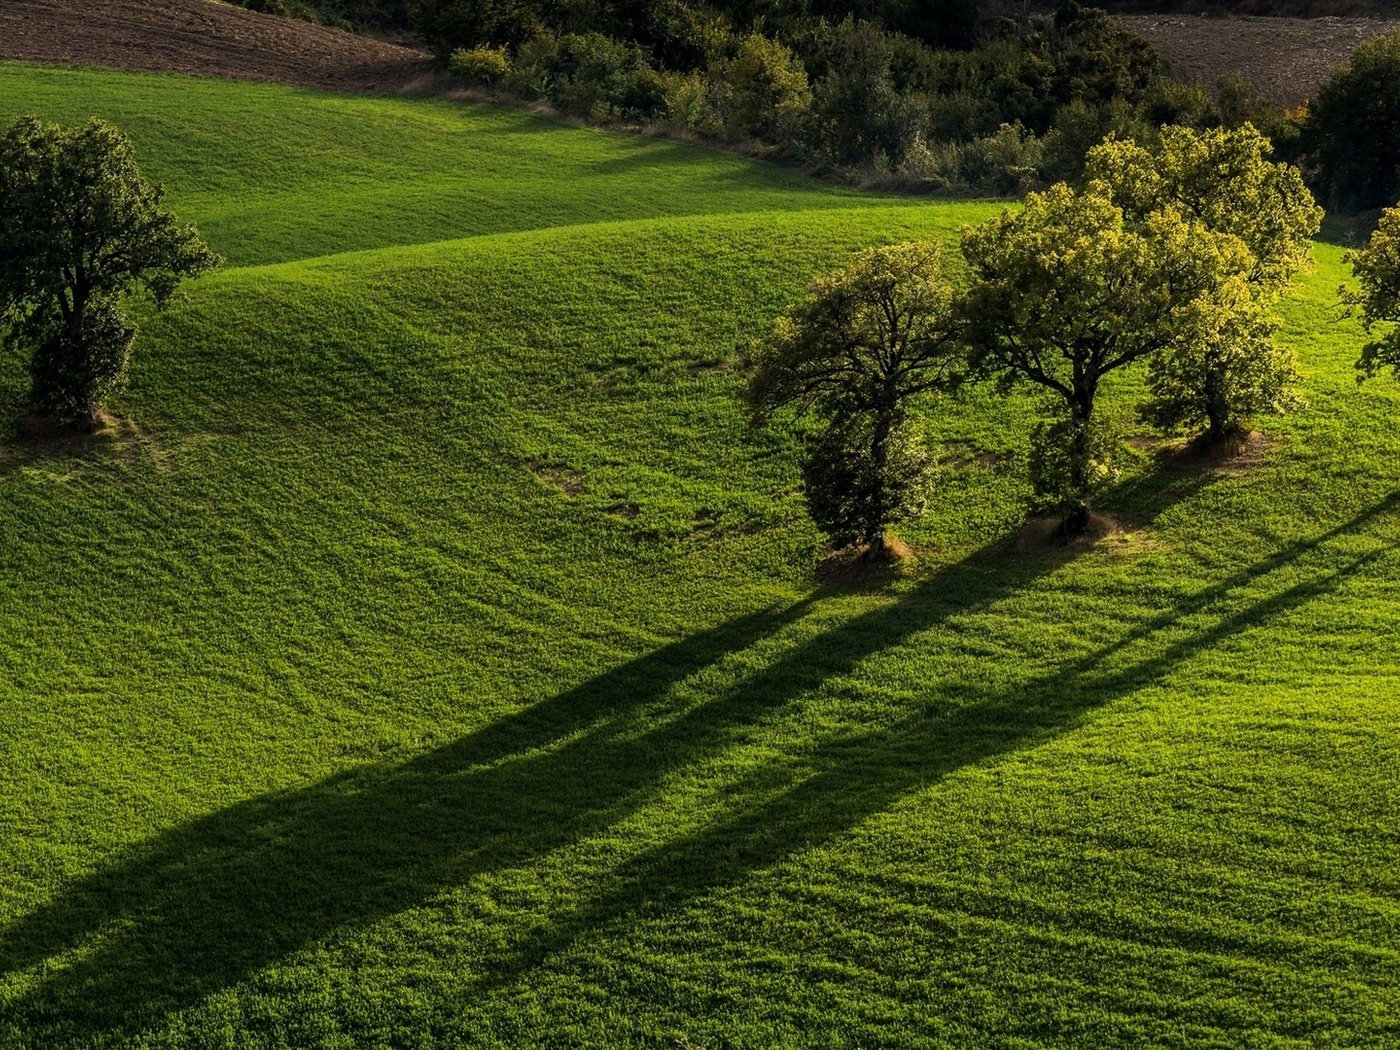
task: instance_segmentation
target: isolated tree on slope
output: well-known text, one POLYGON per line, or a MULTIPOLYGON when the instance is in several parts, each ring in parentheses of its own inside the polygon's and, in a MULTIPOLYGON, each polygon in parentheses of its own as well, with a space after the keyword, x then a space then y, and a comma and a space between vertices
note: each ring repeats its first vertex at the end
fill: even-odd
POLYGON ((1091 150, 1086 160, 1086 178, 1111 185, 1114 199, 1133 223, 1146 224, 1152 215, 1170 206, 1212 231, 1238 237, 1255 257, 1248 274, 1221 291, 1236 301, 1199 326, 1199 339, 1180 341, 1152 359, 1147 379, 1152 398, 1143 411, 1146 419, 1168 430, 1205 425, 1208 441, 1219 442, 1242 430, 1245 417, 1262 412, 1282 412, 1295 402, 1289 387, 1298 379, 1292 353, 1275 341, 1279 321, 1272 310, 1296 273, 1310 262, 1311 239, 1319 229, 1322 213, 1294 166, 1270 162, 1272 144, 1250 125, 1200 132, 1184 127, 1163 127, 1159 144, 1150 150, 1130 141, 1109 140, 1091 150))
POLYGON ((807 298, 777 320, 770 335, 750 345, 743 360, 750 377, 745 397, 753 422, 762 424, 785 407, 816 416, 820 426, 807 442, 803 457, 804 492, 815 521, 839 543, 864 542, 872 558, 884 552, 886 527, 920 510, 929 459, 907 425, 910 409, 925 396, 954 388, 965 375, 966 357, 955 307, 956 293, 943 271, 937 246, 915 242, 862 250, 845 269, 821 277, 809 287, 807 298))
POLYGON ((128 140, 113 126, 95 119, 79 129, 67 129, 23 116, 0 142, 0 295, 0 316, 8 323, 7 346, 29 353, 32 406, 39 412, 91 426, 104 399, 121 388, 135 329, 120 312, 120 298, 139 285, 161 306, 170 300, 182 278, 207 272, 220 261, 190 226, 182 226, 159 205, 164 191, 139 175, 128 140))
POLYGON ((1384 212, 1366 247, 1348 253, 1346 258, 1361 286, 1359 291, 1343 289, 1342 296, 1347 305, 1359 309, 1368 334, 1374 334, 1378 326, 1393 326, 1363 348, 1357 367, 1368 376, 1388 366, 1400 377, 1400 205, 1384 212))
POLYGON ((1231 325, 1249 298, 1238 291, 1253 266, 1253 257, 1238 238, 1214 232, 1170 206, 1133 221, 1116 202, 1109 184, 1096 180, 1080 193, 1063 183, 1027 198, 1026 204, 963 234, 963 250, 974 276, 965 304, 978 366, 1000 376, 1005 385, 1027 381, 1048 391, 1062 403, 1063 417, 1045 436, 1064 443, 1062 459, 1068 475, 1059 494, 1066 535, 1083 533, 1090 521, 1090 496, 1095 478, 1096 406, 1101 384, 1110 373, 1231 325))

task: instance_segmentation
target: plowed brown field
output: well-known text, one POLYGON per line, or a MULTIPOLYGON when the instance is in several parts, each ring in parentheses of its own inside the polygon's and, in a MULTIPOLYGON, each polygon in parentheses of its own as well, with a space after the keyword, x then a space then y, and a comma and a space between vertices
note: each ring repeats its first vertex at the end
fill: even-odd
POLYGON ((1213 87, 1221 77, 1234 72, 1253 88, 1285 105, 1294 106, 1308 99, 1339 65, 1343 65, 1362 42, 1384 33, 1400 31, 1400 20, 1338 17, 1302 18, 1247 16, 1124 15, 1119 19, 1132 31, 1152 42, 1168 59, 1179 78, 1213 87))
POLYGON ((430 85, 434 73, 431 57, 425 52, 295 20, 259 14, 209 0, 0 0, 0 57, 128 69, 161 70, 266 81, 337 90, 393 93, 419 91, 430 85))

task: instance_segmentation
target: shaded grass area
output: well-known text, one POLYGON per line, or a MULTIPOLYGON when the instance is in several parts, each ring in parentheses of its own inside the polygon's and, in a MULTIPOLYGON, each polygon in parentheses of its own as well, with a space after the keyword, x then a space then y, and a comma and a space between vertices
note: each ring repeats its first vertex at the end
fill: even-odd
MULTIPOLYGON (((470 225, 352 213, 296 246, 280 186, 248 169, 246 211, 228 214, 223 250, 275 265, 228 269, 191 288, 191 302, 143 321, 131 386, 107 435, 75 443, 5 442, 0 464, 0 1046, 697 1046, 1384 1045, 1397 1035, 1400 667, 1395 386, 1352 379, 1357 330, 1332 307, 1341 253, 1327 246, 1287 307, 1287 334, 1302 356, 1309 410, 1266 425, 1271 452, 1251 471, 1200 471, 1145 454, 1103 503, 1126 529, 1098 546, 1017 551, 1032 400, 976 393, 925 420, 947 458, 934 511, 905 532, 920 560, 910 578, 819 585, 819 541, 793 497, 792 437, 744 430, 730 359, 811 276, 871 242, 954 235, 993 205, 889 205, 802 186, 720 156, 644 165, 550 200, 545 219, 512 197, 528 155, 584 166, 635 141, 525 122, 508 160, 472 176, 491 217, 470 225), (729 172, 708 209, 707 190, 707 164, 729 172), (622 184, 633 200, 594 198, 622 184)), ((412 165, 393 166, 412 121, 466 128, 495 111, 8 65, 4 104, 57 117, 122 104, 190 216, 209 229, 226 160, 210 128, 240 115, 314 198, 322 163, 326 217, 338 216, 342 157, 387 144, 364 179, 384 193, 411 167, 445 166, 457 140, 424 131, 412 165), (188 89, 188 121, 167 92, 188 89)), ((24 380, 12 361, 0 375, 12 411, 24 380)), ((1110 405, 1130 412, 1136 379, 1110 405)))

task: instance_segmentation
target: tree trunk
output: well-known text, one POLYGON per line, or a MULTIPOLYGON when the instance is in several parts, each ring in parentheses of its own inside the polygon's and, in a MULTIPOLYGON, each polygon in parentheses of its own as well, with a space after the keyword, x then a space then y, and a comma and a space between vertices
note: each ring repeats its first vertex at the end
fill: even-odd
POLYGON ((1207 441, 1213 445, 1221 444, 1229 437, 1232 431, 1230 407, 1224 393, 1224 379, 1215 369, 1207 371, 1205 388, 1206 398, 1206 409, 1208 422, 1207 441))
POLYGON ((1061 528, 1066 537, 1080 536, 1087 530, 1090 522, 1089 496, 1091 487, 1092 449, 1090 436, 1094 394, 1093 388, 1078 390, 1071 406, 1071 433, 1069 450, 1070 494, 1061 528))
POLYGON ((884 534, 889 514, 887 483, 886 477, 889 459, 889 441, 894 428, 894 415, 890 412, 880 412, 876 417, 870 450, 873 475, 872 505, 866 527, 866 560, 876 560, 884 554, 885 548, 884 534))

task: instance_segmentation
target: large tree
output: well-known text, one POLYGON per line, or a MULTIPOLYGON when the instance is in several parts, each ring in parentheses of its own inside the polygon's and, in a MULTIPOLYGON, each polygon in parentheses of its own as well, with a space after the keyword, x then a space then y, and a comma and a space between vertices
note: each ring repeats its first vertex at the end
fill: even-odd
POLYGON ((1317 233, 1323 215, 1295 166, 1271 162, 1272 144, 1250 125, 1200 132, 1184 127, 1163 127, 1157 145, 1148 148, 1131 141, 1111 139, 1089 151, 1085 178, 1109 183, 1116 201, 1135 224, 1145 224, 1156 213, 1169 206, 1213 231, 1238 237, 1253 255, 1254 262, 1243 282, 1227 292, 1238 300, 1235 309, 1215 313, 1214 320, 1201 326, 1199 341, 1181 341, 1150 363, 1148 382, 1152 397, 1143 415, 1167 429, 1205 426, 1208 439, 1218 442, 1241 430, 1248 415, 1285 410, 1293 401, 1289 388, 1297 376, 1292 354, 1275 340, 1279 320, 1271 310, 1294 276, 1311 261, 1311 238, 1317 233))
POLYGON ((141 286, 162 306, 170 299, 182 279, 211 269, 220 261, 193 230, 160 206, 163 190, 140 176, 128 140, 113 126, 98 119, 72 130, 23 116, 0 141, 0 314, 8 325, 7 346, 29 354, 32 405, 38 412, 91 425, 104 398, 120 388, 135 330, 119 310, 122 297, 141 286))
POLYGON ((1247 277, 1254 258, 1238 238, 1217 232, 1169 207, 1152 213, 1140 222, 1132 221, 1114 199, 1110 185, 1093 181, 1081 193, 1063 183, 1028 198, 1023 210, 1007 209, 1001 216, 963 234, 963 249, 973 274, 965 305, 978 364, 1007 383, 1029 382, 1052 394, 1062 405, 1062 426, 1046 431, 1063 441, 1068 475, 1063 494, 1064 532, 1072 535, 1086 530, 1090 517, 1089 499, 1094 475, 1095 409, 1101 384, 1109 374, 1200 336, 1202 325, 1219 325, 1241 302, 1228 288, 1247 277))
POLYGON ((1346 258, 1360 284, 1360 289, 1343 289, 1343 299, 1351 307, 1359 310, 1368 334, 1376 335, 1378 325, 1382 332, 1363 348, 1357 367, 1366 375, 1371 375, 1388 366, 1400 377, 1400 205, 1383 213, 1376 229, 1365 247, 1348 253, 1346 258))
POLYGON ((954 288, 943 271, 937 246, 916 242, 863 250, 843 269, 817 279, 804 299, 778 319, 769 335, 749 346, 743 360, 749 375, 746 400, 753 421, 761 424, 784 408, 816 417, 818 430, 807 443, 803 465, 806 494, 817 522, 838 541, 863 541, 873 557, 883 552, 886 527, 917 508, 923 461, 917 441, 905 430, 909 411, 922 398, 955 387, 967 371, 954 288))

